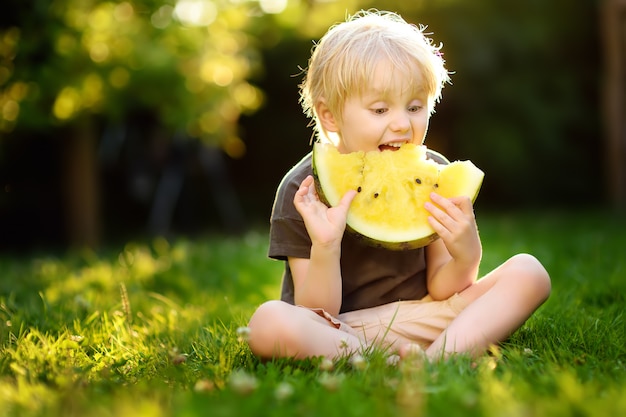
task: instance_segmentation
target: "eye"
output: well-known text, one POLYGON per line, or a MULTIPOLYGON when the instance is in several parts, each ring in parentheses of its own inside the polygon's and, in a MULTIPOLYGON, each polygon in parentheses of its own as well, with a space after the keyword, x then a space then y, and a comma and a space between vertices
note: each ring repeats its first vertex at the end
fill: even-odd
POLYGON ((413 106, 408 107, 408 111, 414 113, 415 113, 419 112, 422 108, 422 106, 415 105, 413 106))
POLYGON ((374 114, 381 115, 387 112, 387 109, 385 108, 376 108, 372 109, 372 111, 374 114))

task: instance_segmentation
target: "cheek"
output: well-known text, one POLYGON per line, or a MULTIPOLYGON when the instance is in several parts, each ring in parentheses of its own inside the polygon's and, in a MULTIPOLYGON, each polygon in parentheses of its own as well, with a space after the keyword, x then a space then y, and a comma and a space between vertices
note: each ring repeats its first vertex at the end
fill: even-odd
POLYGON ((422 117, 415 120, 415 121, 413 125, 414 130, 419 131, 421 130, 426 131, 428 128, 429 122, 429 118, 427 117, 422 117))

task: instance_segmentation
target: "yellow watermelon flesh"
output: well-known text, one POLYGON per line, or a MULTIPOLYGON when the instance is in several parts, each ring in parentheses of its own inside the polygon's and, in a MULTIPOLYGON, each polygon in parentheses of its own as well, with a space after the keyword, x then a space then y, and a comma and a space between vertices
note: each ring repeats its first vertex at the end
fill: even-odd
POLYGON ((430 200, 430 192, 435 191, 445 197, 468 196, 474 201, 482 184, 484 173, 470 161, 456 161, 446 165, 441 165, 427 158, 427 147, 407 143, 395 151, 377 151, 342 154, 331 144, 315 143, 313 150, 313 167, 317 192, 322 200, 330 206, 336 205, 347 191, 352 189, 358 191, 348 213, 347 225, 349 231, 358 233, 366 242, 379 246, 397 250, 412 249, 424 246, 436 239, 437 235, 427 221, 429 214, 424 208, 424 203, 430 200))

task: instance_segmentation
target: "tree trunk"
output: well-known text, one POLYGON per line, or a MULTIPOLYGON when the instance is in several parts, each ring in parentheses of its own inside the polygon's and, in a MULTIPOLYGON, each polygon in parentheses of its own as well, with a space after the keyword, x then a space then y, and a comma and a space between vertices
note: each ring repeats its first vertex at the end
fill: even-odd
POLYGON ((100 191, 98 173, 96 148, 97 144, 96 136, 89 118, 85 118, 76 122, 69 130, 69 137, 65 138, 63 145, 65 147, 63 187, 65 194, 65 220, 69 245, 76 248, 96 248, 100 242, 100 216, 99 203, 100 191))
POLYGON ((602 4, 600 28, 603 28, 604 56, 605 61, 603 95, 604 107, 603 111, 606 130, 607 180, 609 196, 616 209, 626 209, 626 0, 604 0, 602 4))

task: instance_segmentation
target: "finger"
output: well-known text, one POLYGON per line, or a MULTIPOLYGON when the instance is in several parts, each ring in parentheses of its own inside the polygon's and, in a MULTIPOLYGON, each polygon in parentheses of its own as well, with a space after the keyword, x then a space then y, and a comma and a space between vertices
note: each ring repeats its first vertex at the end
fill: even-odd
MULTIPOLYGON (((468 198, 462 196, 460 197, 446 198, 434 192, 433 191, 430 195, 431 200, 438 206, 442 209, 451 217, 455 219, 459 219, 462 216, 467 212, 466 202, 461 201, 468 198)), ((471 200, 470 202, 470 208, 471 206, 471 200)))
POLYGON ((347 212, 349 208, 356 195, 358 194, 356 190, 348 190, 344 195, 337 206, 345 209, 347 212))
POLYGON ((432 202, 436 204, 445 210, 449 210, 453 208, 454 207, 456 207, 452 200, 432 191, 429 196, 432 202))
POLYGON ((448 199, 436 193, 432 193, 431 196, 433 202, 426 202, 424 207, 432 216, 439 223, 448 231, 452 233, 459 230, 459 225, 465 224, 469 221, 473 221, 473 212, 471 209, 471 201, 469 204, 469 214, 466 214, 467 207, 465 207, 468 203, 462 201, 463 197, 448 199))
POLYGON ((307 185, 303 182, 299 188, 296 192, 294 196, 293 202, 296 208, 300 212, 307 205, 313 201, 314 201, 315 196, 311 194, 312 190, 311 191, 311 186, 307 185))
POLYGON ((474 210, 473 209, 473 204, 470 198, 466 196, 457 196, 459 197, 454 197, 449 199, 450 202, 456 206, 465 214, 473 215, 474 210))
POLYGON ((447 241, 448 236, 450 235, 450 231, 437 219, 433 216, 429 216, 427 219, 428 222, 431 226, 437 235, 445 241, 443 242, 447 241))
POLYGON ((470 209, 473 211, 473 207, 471 199, 467 196, 457 196, 448 198, 444 197, 439 194, 432 192, 430 195, 432 201, 439 205, 445 205, 451 207, 450 204, 454 206, 458 207, 464 212, 470 209))
POLYGON ((307 186, 301 185, 299 189, 296 192, 294 196, 293 202, 296 207, 304 203, 305 200, 308 193, 308 188, 307 186))
POLYGON ((298 190, 297 190, 296 194, 305 194, 308 192, 308 188, 309 188, 313 181, 312 176, 307 176, 301 183, 298 190))
POLYGON ((432 215, 427 219, 435 231, 439 233, 437 228, 433 225, 434 221, 440 227, 450 230, 454 225, 454 219, 445 211, 436 205, 430 202, 425 202, 424 208, 432 215))
POLYGON ((318 200, 317 192, 314 185, 313 184, 309 184, 308 186, 308 190, 307 197, 308 197, 310 201, 314 201, 318 200))
POLYGON ((296 197, 301 196, 299 197, 303 197, 311 194, 315 187, 313 185, 313 177, 311 176, 307 176, 301 183, 299 188, 296 192, 296 197))

